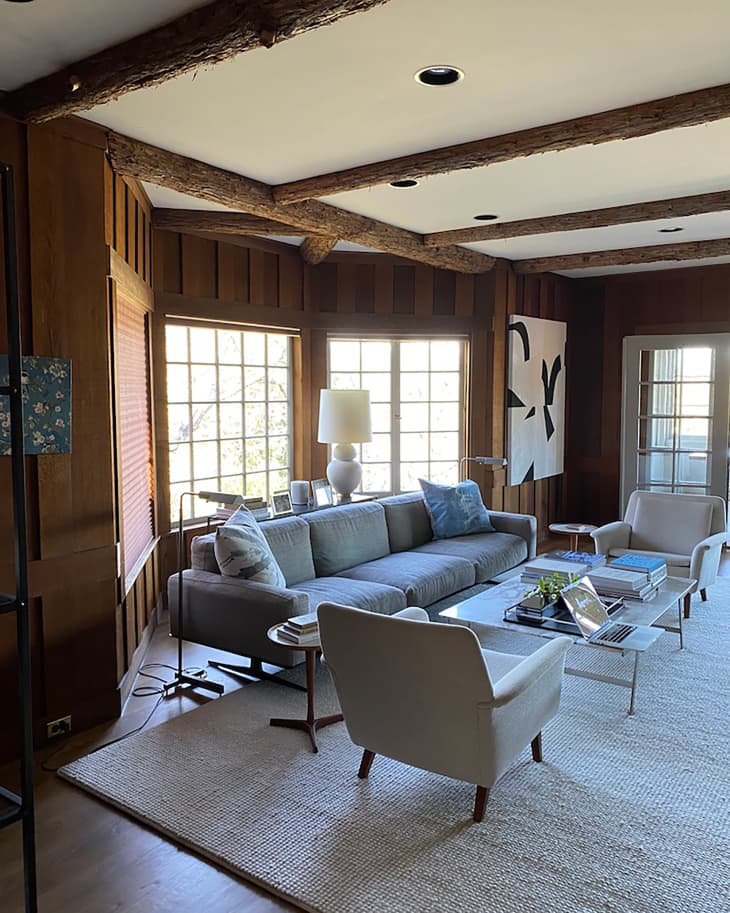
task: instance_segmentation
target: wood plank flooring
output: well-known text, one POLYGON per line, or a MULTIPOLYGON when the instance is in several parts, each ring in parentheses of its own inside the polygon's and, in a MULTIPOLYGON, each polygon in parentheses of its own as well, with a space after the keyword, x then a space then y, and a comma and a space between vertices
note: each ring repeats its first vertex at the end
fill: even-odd
MULTIPOLYGON (((39 753, 36 794, 40 913, 233 913, 281 913, 298 909, 204 861, 129 818, 60 780, 54 774, 40 771, 40 762, 48 758, 52 766, 59 766, 142 724, 157 698, 131 698, 120 721, 71 737, 54 757, 55 745, 39 753)), ((15 826, 0 831, 0 910, 4 913, 23 913, 20 859, 20 828, 15 826)), ((200 693, 169 698, 159 706, 148 726, 157 725, 208 700, 200 693)), ((146 661, 175 663, 175 642, 166 636, 164 624, 157 628, 146 661)), ((186 647, 185 660, 187 665, 205 665, 208 658, 227 658, 225 654, 192 644, 186 647)), ((241 686, 232 678, 211 669, 211 676, 225 683, 227 693, 241 686)), ((14 769, 6 768, 0 771, 1 784, 16 788, 14 769)), ((730 577, 730 557, 725 551, 719 573, 730 577)), ((698 595, 692 601, 693 614, 702 614, 698 595)), ((562 546, 559 542, 546 543, 545 548, 562 546)))

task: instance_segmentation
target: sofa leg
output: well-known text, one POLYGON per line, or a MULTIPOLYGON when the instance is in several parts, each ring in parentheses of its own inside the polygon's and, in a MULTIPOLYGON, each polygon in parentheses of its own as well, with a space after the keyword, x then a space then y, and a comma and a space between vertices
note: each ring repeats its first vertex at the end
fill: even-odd
POLYGON ((252 658, 248 666, 236 665, 212 660, 208 660, 208 665, 230 675, 247 682, 264 681, 269 681, 302 691, 307 691, 306 687, 282 678, 277 674, 269 673, 262 668, 262 664, 260 660, 252 658))
POLYGON ((359 779, 364 779, 368 777, 373 761, 375 757, 375 753, 366 749, 363 754, 358 773, 359 779))
POLYGON ((690 618, 691 598, 691 594, 687 593, 684 597, 684 618, 686 619, 690 618))
POLYGON ((701 601, 706 603, 707 599, 707 593, 705 588, 701 588, 703 589, 700 589, 701 601))
POLYGON ((541 732, 539 732, 531 742, 532 757, 535 762, 542 762, 543 758, 542 753, 542 743, 541 732))
POLYGON ((485 809, 489 795, 489 789, 482 786, 477 786, 476 791, 473 815, 473 820, 476 822, 482 822, 485 814, 485 809))

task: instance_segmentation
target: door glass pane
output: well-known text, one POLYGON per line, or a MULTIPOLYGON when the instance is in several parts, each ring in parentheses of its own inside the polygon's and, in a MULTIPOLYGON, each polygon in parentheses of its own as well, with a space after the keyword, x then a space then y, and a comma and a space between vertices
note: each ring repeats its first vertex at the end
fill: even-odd
POLYGON ((638 484, 643 487, 650 483, 661 482, 671 485, 673 478, 673 461, 674 457, 672 453, 651 452, 638 455, 638 484))
POLYGON ((682 450, 709 450, 710 436, 710 421, 706 419, 681 419, 679 422, 679 431, 678 448, 682 450))
POLYGON ((711 458, 711 453, 696 452, 692 453, 681 453, 677 455, 677 460, 676 481, 684 483, 691 483, 705 486, 709 486, 710 482, 711 458))

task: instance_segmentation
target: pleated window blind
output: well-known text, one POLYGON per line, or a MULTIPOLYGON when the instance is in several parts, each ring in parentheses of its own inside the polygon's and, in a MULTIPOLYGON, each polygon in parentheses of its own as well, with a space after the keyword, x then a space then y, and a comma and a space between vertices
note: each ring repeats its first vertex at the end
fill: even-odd
POLYGON ((120 491, 122 523, 122 548, 124 576, 128 576, 154 536, 154 488, 151 413, 151 396, 148 321, 148 314, 139 306, 124 297, 123 291, 118 288, 116 314, 116 360, 118 403, 119 451, 121 484, 120 491))

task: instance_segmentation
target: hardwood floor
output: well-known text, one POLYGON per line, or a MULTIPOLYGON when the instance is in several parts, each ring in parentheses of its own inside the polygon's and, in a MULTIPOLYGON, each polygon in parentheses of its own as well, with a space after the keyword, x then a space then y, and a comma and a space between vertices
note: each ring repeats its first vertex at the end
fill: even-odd
MULTIPOLYGON (((39 753, 36 785, 39 886, 39 906, 41 913, 212 913, 277 913, 298 909, 219 869, 40 768, 42 760, 57 767, 142 724, 158 699, 132 697, 119 721, 70 738, 61 747, 53 745, 39 753)), ((23 913, 20 856, 20 828, 15 826, 0 831, 0 910, 4 913, 23 913)), ((203 692, 167 698, 156 710, 147 727, 155 726, 208 700, 203 692)), ((167 636, 164 622, 154 635, 146 661, 175 663, 175 642, 167 636)), ((208 658, 238 660, 220 652, 189 643, 185 652, 186 665, 205 665, 208 658)), ((211 677, 225 683, 227 693, 242 686, 231 677, 211 669, 211 677)), ((0 770, 0 784, 16 789, 14 769, 0 770)), ((719 574, 730 577, 730 552, 724 551, 719 574)), ((544 544, 544 550, 561 546, 557 539, 544 544)), ((699 610, 699 596, 694 596, 692 612, 699 610)), ((150 680, 138 679, 140 685, 150 680)))

